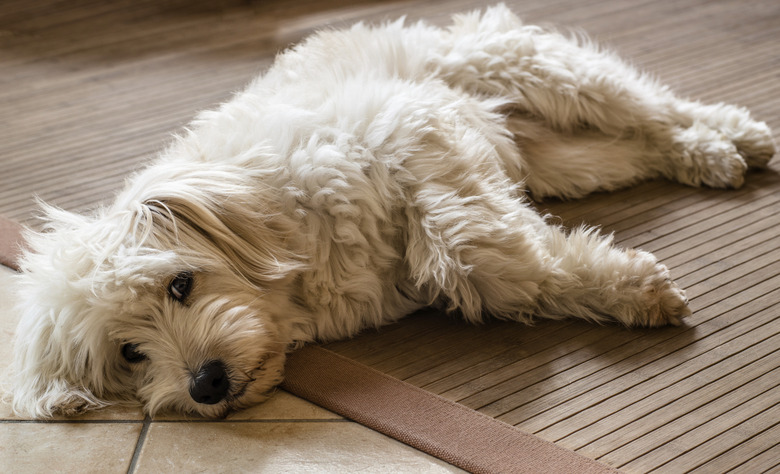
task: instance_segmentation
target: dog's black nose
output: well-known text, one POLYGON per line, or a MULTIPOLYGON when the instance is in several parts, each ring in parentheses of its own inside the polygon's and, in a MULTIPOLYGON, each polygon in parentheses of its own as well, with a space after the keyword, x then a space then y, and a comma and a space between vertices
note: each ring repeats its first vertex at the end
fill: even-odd
POLYGON ((189 391, 193 400, 199 403, 212 405, 218 403, 225 398, 229 390, 230 384, 224 364, 218 360, 212 360, 203 365, 197 373, 193 375, 192 384, 189 391))

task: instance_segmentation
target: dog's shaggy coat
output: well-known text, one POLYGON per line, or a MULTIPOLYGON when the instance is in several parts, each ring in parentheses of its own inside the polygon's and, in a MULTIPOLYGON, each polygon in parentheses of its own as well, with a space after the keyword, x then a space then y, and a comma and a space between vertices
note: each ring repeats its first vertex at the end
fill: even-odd
POLYGON ((520 22, 506 7, 458 16, 447 30, 399 21, 375 27, 359 24, 347 30, 321 32, 278 57, 273 67, 217 110, 201 113, 182 137, 130 181, 113 203, 86 217, 48 207, 45 231, 29 233, 19 282, 21 318, 15 348, 13 407, 19 414, 45 417, 56 413, 73 414, 117 400, 140 399, 149 413, 167 408, 212 417, 259 402, 282 378, 285 351, 295 343, 349 337, 362 329, 392 322, 425 305, 435 305, 475 322, 489 316, 523 321, 571 317, 644 326, 674 324, 689 313, 684 294, 650 253, 617 248, 593 229, 562 230, 535 212, 525 196, 576 198, 597 190, 611 190, 650 178, 663 177, 694 186, 739 187, 749 166, 764 166, 776 151, 768 128, 740 108, 685 101, 592 44, 520 22))

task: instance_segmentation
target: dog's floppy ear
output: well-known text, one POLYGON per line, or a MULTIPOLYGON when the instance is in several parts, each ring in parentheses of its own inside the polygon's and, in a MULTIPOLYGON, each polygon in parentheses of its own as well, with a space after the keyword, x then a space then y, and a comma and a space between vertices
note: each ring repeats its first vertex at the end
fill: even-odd
POLYGON ((152 230, 160 238, 174 239, 173 243, 209 258, 217 258, 248 282, 259 288, 267 288, 303 266, 302 258, 296 253, 294 241, 296 224, 291 219, 280 212, 274 204, 275 197, 265 195, 247 183, 246 176, 236 176, 247 171, 238 169, 233 172, 215 174, 214 179, 197 179, 191 174, 185 179, 174 182, 169 189, 158 192, 156 196, 145 199, 144 205, 150 210, 149 216, 153 223, 152 230))
POLYGON ((87 305, 83 297, 86 280, 79 277, 79 270, 88 260, 78 246, 66 249, 58 246, 58 235, 72 233, 84 217, 49 208, 50 217, 58 213, 70 222, 49 223, 48 232, 37 233, 27 232, 26 239, 28 246, 20 261, 22 272, 16 278, 17 303, 15 308, 21 318, 16 331, 11 395, 13 409, 18 415, 39 418, 49 417, 56 413, 70 415, 107 405, 93 391, 103 387, 105 336, 100 327, 90 324, 87 305))
POLYGON ((34 418, 46 418, 56 414, 71 416, 108 405, 106 401, 99 398, 87 387, 93 368, 89 366, 96 360, 94 355, 90 356, 91 350, 84 341, 72 340, 73 335, 62 322, 62 315, 55 317, 42 307, 26 305, 22 320, 18 326, 13 369, 12 408, 19 416, 30 416, 34 418))

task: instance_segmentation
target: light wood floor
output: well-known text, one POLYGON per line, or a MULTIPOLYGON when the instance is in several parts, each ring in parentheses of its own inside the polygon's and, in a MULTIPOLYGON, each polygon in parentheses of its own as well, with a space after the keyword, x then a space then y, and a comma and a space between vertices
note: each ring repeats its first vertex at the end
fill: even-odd
MULTIPOLYGON (((628 472, 780 472, 780 237, 775 227, 780 223, 780 165, 774 164, 769 171, 751 174, 744 189, 733 191, 694 189, 656 181, 610 195, 596 195, 582 201, 541 203, 568 226, 584 222, 602 226, 622 243, 657 253, 688 293, 694 313, 684 327, 635 331, 570 322, 543 323, 531 328, 498 322, 475 328, 433 313, 422 314, 384 330, 330 346, 334 350, 628 472)), ((207 2, 6 0, 0 4, 0 213, 28 222, 34 211, 33 195, 72 210, 91 207, 117 190, 128 173, 165 145, 168 138, 199 111, 223 101, 271 63, 275 53, 319 27, 406 16, 446 25, 449 14, 483 5, 475 1, 319 1, 207 2)), ((685 94, 707 101, 738 103, 780 131, 780 3, 774 0, 680 1, 507 1, 528 22, 580 28, 685 94)))

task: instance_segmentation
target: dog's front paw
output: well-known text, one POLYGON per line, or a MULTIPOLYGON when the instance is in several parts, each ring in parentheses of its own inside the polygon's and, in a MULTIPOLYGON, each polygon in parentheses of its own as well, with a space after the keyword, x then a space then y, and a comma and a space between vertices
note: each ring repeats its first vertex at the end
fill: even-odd
POLYGON ((672 280, 668 268, 659 263, 653 255, 647 252, 628 249, 626 254, 630 259, 631 276, 625 278, 617 285, 615 289, 627 303, 625 309, 621 310, 617 319, 628 326, 633 327, 656 327, 668 325, 681 325, 681 319, 691 315, 685 292, 672 280))
POLYGON ((97 407, 81 398, 76 398, 60 404, 53 407, 53 413, 67 417, 74 417, 82 415, 97 407))
POLYGON ((654 327, 668 325, 681 325, 681 319, 691 315, 687 299, 683 290, 673 281, 668 276, 668 271, 665 266, 658 264, 658 278, 654 279, 645 286, 642 293, 643 305, 646 309, 644 316, 639 322, 641 326, 654 327))
POLYGON ((777 151, 777 148, 770 129, 766 123, 760 122, 750 121, 742 128, 740 133, 734 138, 734 144, 749 166, 753 168, 765 168, 777 151))
POLYGON ((73 386, 60 379, 45 381, 37 377, 32 380, 19 377, 18 382, 11 393, 11 402, 14 413, 21 418, 44 419, 56 416, 72 417, 82 415, 86 412, 108 406, 109 402, 98 398, 82 388, 73 386))

